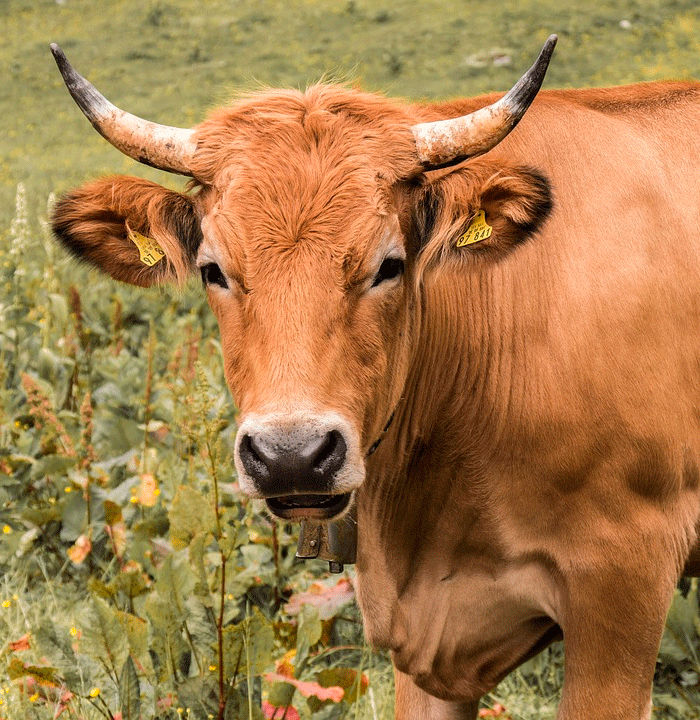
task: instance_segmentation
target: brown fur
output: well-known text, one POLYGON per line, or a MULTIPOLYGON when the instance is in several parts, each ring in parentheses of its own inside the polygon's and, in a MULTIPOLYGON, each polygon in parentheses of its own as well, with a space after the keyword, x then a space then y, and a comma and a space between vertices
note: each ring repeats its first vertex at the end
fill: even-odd
POLYGON ((398 718, 476 717, 477 699, 511 669, 563 633, 568 667, 559 720, 647 718, 656 653, 675 582, 684 567, 697 568, 698 468, 700 461, 700 184, 700 89, 689 82, 597 90, 541 92, 515 131, 486 156, 448 170, 422 174, 414 151, 411 124, 470 112, 494 97, 431 105, 407 105, 335 86, 255 94, 215 113, 196 130, 195 193, 183 196, 135 179, 119 178, 95 183, 69 194, 56 208, 53 227, 68 249, 121 280, 143 285, 186 274, 199 248, 200 263, 217 262, 227 287, 208 287, 209 301, 220 323, 226 377, 243 417, 309 408, 337 413, 358 433, 364 453, 396 413, 356 492, 359 521, 358 596, 369 641, 391 649, 397 669, 398 718), (125 233, 125 222, 163 245, 169 264, 144 269, 125 233), (494 233, 480 244, 457 249, 455 240, 481 208, 494 233), (407 254, 404 277, 372 287, 381 259, 400 247, 407 254))

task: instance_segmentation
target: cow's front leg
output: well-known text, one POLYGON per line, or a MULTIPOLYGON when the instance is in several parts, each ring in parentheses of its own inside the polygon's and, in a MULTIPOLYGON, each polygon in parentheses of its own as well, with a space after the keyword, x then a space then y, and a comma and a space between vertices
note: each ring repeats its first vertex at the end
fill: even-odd
POLYGON ((443 701, 428 694, 415 685, 409 676, 395 669, 396 700, 395 707, 395 720, 476 720, 479 702, 464 703, 443 701))
POLYGON ((565 652, 565 682, 557 720, 648 720, 651 716, 651 689, 657 654, 674 585, 673 571, 654 565, 661 578, 647 576, 648 568, 638 559, 635 567, 618 567, 617 573, 598 567, 567 581, 567 598, 562 624, 565 652))

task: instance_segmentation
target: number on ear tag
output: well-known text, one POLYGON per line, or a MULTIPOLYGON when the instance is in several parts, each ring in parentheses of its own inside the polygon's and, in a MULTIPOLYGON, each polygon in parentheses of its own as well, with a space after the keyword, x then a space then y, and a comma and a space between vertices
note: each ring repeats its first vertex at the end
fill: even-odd
POLYGON ((133 230, 127 226, 128 234, 129 239, 138 247, 141 262, 150 267, 154 265, 162 259, 165 255, 164 251, 156 241, 133 230))
POLYGON ((480 209, 465 231, 458 239, 456 243, 456 247, 464 247, 471 244, 477 243, 489 238, 491 236, 493 228, 486 222, 484 209, 480 209))

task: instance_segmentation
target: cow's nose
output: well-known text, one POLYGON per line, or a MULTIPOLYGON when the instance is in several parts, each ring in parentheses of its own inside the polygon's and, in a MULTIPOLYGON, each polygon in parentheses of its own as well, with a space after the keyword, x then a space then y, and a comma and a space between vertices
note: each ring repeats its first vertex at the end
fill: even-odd
POLYGON ((334 477, 345 463, 347 447, 342 434, 337 430, 330 431, 307 437, 303 443, 296 442, 290 443, 276 441, 262 435, 245 434, 239 445, 239 457, 246 471, 258 486, 261 493, 266 497, 275 497, 295 493, 331 493, 334 477))

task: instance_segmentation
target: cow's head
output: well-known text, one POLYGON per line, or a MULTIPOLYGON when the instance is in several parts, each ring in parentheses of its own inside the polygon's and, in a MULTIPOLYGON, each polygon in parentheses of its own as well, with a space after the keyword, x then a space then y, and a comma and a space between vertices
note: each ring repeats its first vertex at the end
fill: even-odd
POLYGON ((199 271, 220 326, 226 377, 240 413, 235 459, 240 486, 253 497, 264 498, 273 513, 286 519, 331 518, 341 514, 364 479, 366 458, 376 445, 401 400, 409 371, 419 306, 419 268, 445 255, 444 238, 460 229, 478 209, 485 209, 495 234, 487 245, 495 253, 532 222, 548 196, 539 178, 519 168, 501 172, 486 164, 469 164, 459 202, 452 198, 443 173, 424 174, 488 152, 511 131, 537 93, 556 41, 553 36, 530 71, 501 101, 461 118, 415 124, 416 109, 336 86, 318 85, 305 92, 266 91, 242 99, 190 130, 155 125, 117 109, 74 71, 56 45, 52 49, 71 94, 98 131, 122 152, 146 164, 193 177, 192 189, 185 195, 136 178, 116 177, 96 181, 67 194, 57 203, 53 218, 54 232, 68 250, 119 280, 142 286, 181 280, 199 271))

